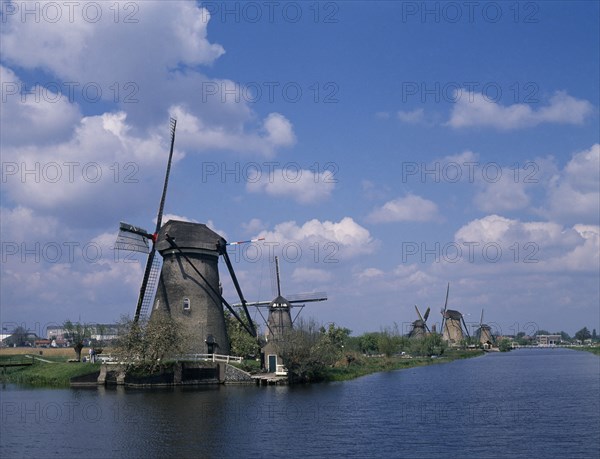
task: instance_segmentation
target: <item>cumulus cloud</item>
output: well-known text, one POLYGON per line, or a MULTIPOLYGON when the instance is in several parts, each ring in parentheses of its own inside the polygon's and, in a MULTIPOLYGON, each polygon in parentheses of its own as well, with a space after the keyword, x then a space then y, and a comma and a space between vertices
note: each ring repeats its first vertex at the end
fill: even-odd
POLYGON ((590 149, 574 154, 563 170, 559 171, 550 178, 547 187, 547 204, 539 211, 542 215, 562 221, 576 223, 598 223, 600 216, 600 172, 600 144, 595 144, 590 149))
POLYGON ((389 222, 414 221, 420 222, 433 221, 439 218, 437 205, 434 202, 415 195, 410 194, 404 197, 389 201, 381 207, 376 209, 369 214, 368 220, 376 223, 389 222))
POLYGON ((54 92, 48 88, 44 88, 39 85, 24 89, 22 80, 10 69, 0 65, 0 80, 2 84, 2 110, 3 114, 0 118, 1 144, 4 149, 10 146, 43 143, 53 143, 64 140, 72 134, 73 127, 79 120, 81 116, 78 106, 71 103, 59 93, 54 92))
POLYGON ((505 106, 487 99, 484 95, 463 90, 457 90, 454 95, 456 102, 453 107, 450 118, 446 125, 455 128, 460 128, 482 126, 505 130, 519 129, 536 126, 545 123, 568 124, 582 124, 593 111, 593 107, 591 103, 585 100, 577 99, 562 91, 557 91, 550 99, 548 105, 535 109, 526 104, 516 104, 505 106))
POLYGON ((182 105, 177 105, 170 108, 170 115, 178 119, 178 128, 177 137, 179 147, 188 150, 206 150, 217 149, 235 151, 245 153, 257 153, 267 157, 272 157, 278 148, 289 147, 295 144, 296 139, 291 122, 279 113, 271 113, 264 119, 260 128, 254 130, 250 129, 245 129, 243 123, 234 130, 228 129, 225 125, 207 122, 200 116, 195 115, 182 105))
MULTIPOLYGON (((586 271, 597 272, 600 265, 599 237, 600 227, 593 225, 576 225, 570 228, 553 222, 525 222, 496 215, 489 215, 483 218, 474 220, 459 229, 455 235, 455 240, 465 246, 470 245, 480 247, 491 243, 498 247, 503 254, 502 259, 512 262, 529 270, 533 269, 545 271, 586 271)), ((496 257, 495 253, 492 258, 496 257)))
POLYGON ((270 243, 277 243, 282 246, 288 243, 298 244, 307 253, 314 253, 317 247, 321 252, 319 259, 328 258, 332 261, 353 257, 363 254, 373 253, 378 245, 367 229, 359 225, 351 217, 346 217, 338 222, 326 221, 322 222, 316 219, 310 220, 299 226, 293 221, 284 222, 276 225, 272 231, 261 231, 257 237, 263 237, 270 243))
POLYGON ((331 281, 333 277, 331 272, 323 269, 299 267, 295 268, 292 274, 292 281, 299 283, 326 283, 331 281))
POLYGON ((264 193, 271 196, 290 198, 301 204, 308 204, 318 202, 329 198, 335 186, 336 180, 332 171, 317 172, 296 168, 289 167, 282 169, 273 169, 267 174, 256 175, 249 177, 245 188, 252 193, 264 193))
MULTIPOLYGON (((57 21, 21 21, 19 14, 7 16, 0 35, 3 45, 3 57, 12 64, 31 69, 44 67, 62 79, 81 82, 99 82, 103 88, 108 89, 108 82, 144 81, 148 62, 152 62, 158 73, 164 73, 180 64, 188 65, 211 64, 224 53, 223 46, 207 41, 207 28, 210 17, 208 11, 192 2, 171 2, 168 9, 158 2, 131 3, 129 7, 122 4, 112 6, 95 3, 99 7, 85 9, 80 5, 72 16, 65 10, 57 21), (118 9, 121 15, 118 20, 114 15, 118 9)), ((22 2, 22 8, 36 9, 36 2, 22 2)))

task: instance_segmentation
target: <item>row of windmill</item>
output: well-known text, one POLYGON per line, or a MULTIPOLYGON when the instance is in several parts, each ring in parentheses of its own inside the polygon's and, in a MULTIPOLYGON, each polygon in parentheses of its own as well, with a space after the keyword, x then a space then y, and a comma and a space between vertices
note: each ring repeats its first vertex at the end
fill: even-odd
MULTIPOLYGON (((327 294, 321 293, 282 296, 277 258, 274 263, 277 292, 275 299, 250 303, 246 301, 227 252, 227 246, 255 241, 228 242, 204 224, 172 220, 162 224, 165 203, 173 154, 177 121, 171 118, 170 127, 170 148, 163 187, 157 215, 155 230, 151 233, 139 227, 122 222, 115 246, 119 250, 142 252, 148 255, 134 316, 136 322, 142 317, 165 313, 179 323, 186 337, 188 351, 194 353, 204 350, 208 353, 230 354, 230 345, 224 315, 223 305, 251 336, 259 340, 257 331, 249 312, 249 307, 268 308, 268 318, 263 318, 267 329, 263 352, 265 366, 272 372, 281 364, 272 345, 291 328, 295 320, 291 316, 291 308, 307 303, 327 300, 327 294), (231 305, 223 296, 218 267, 218 261, 222 256, 239 299, 239 303, 231 305)), ((447 309, 448 289, 444 309, 442 313, 442 332, 445 340, 451 343, 460 343, 464 338, 462 327, 464 320, 459 312, 447 309)), ((417 338, 432 332, 427 325, 430 308, 423 317, 417 309, 419 319, 413 323, 412 337, 417 338)), ((486 325, 480 323, 481 341, 491 342, 491 333, 486 325)))
MULTIPOLYGON (((459 311, 447 308, 448 304, 449 290, 450 285, 448 283, 444 307, 441 311, 442 318, 441 325, 441 334, 443 340, 452 346, 461 345, 467 338, 471 338, 468 328, 463 316, 459 311)), ((412 339, 419 339, 436 332, 436 325, 433 325, 431 330, 427 324, 431 309, 428 307, 423 316, 415 304, 415 309, 417 313, 418 319, 413 322, 408 337, 412 339)), ((475 338, 478 343, 485 347, 491 347, 495 343, 491 327, 483 322, 483 308, 482 310, 479 325, 475 333, 475 338)))

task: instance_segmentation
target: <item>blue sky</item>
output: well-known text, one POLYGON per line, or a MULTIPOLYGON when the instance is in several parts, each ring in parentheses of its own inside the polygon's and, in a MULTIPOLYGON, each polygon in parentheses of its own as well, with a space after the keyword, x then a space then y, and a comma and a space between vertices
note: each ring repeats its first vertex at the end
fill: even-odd
MULTIPOLYGON (((284 294, 327 290, 330 301, 307 306, 301 314, 348 327, 358 334, 396 324, 405 329, 415 319, 414 304, 433 308, 430 323, 439 322, 447 282, 451 282, 449 307, 462 311, 467 321, 477 324, 483 307, 486 321, 505 334, 540 328, 573 333, 582 327, 600 328, 599 194, 599 4, 595 2, 480 2, 470 7, 461 2, 249 2, 83 2, 70 11, 63 3, 3 2, 1 22, 2 136, 2 258, 1 321, 7 329, 18 323, 34 330, 67 319, 108 323, 134 311, 144 259, 122 260, 111 249, 120 220, 153 228, 167 154, 169 115, 178 117, 176 154, 165 211, 173 218, 206 223, 231 241, 264 236, 268 245, 256 244, 231 253, 247 299, 262 300, 272 296, 268 253, 280 255, 284 294)), ((236 300, 223 269, 225 297, 236 300)))

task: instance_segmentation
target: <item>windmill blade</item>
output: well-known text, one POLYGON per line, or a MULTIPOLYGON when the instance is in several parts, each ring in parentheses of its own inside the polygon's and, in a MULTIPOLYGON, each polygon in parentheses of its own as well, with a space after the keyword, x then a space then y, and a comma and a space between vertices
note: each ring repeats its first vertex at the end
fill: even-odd
POLYGON ((466 332, 468 337, 470 338, 470 334, 468 328, 464 319, 463 315, 461 313, 461 320, 466 332))
POLYGON ((223 243, 219 249, 219 251, 223 257, 233 282, 236 290, 240 299, 243 309, 247 319, 250 330, 249 331, 252 336, 256 338, 257 334, 254 324, 247 308, 246 301, 244 297, 236 276, 232 265, 230 259, 226 250, 226 244, 223 239, 223 243))
POLYGON ((424 315, 424 322, 426 322, 430 313, 430 307, 428 307, 424 315))
POLYGON ((449 293, 449 281, 447 285, 447 290, 445 302, 443 311, 442 312, 441 332, 443 336, 444 330, 445 315, 447 308, 449 293))
POLYGON ((294 294, 286 296, 287 301, 292 304, 297 303, 315 302, 326 301, 328 298, 326 292, 314 292, 312 293, 306 293, 294 294))
POLYGON ((144 304, 147 309, 153 298, 155 292, 154 288, 150 289, 148 288, 150 284, 155 285, 159 270, 156 268, 153 272, 153 268, 156 251, 154 247, 153 247, 148 257, 141 286, 135 313, 134 318, 134 323, 139 320, 144 304), (147 299, 146 292, 151 298, 147 299))
POLYGON ((177 120, 171 117, 170 121, 171 133, 170 150, 169 155, 163 188, 157 216, 157 220, 154 235, 155 238, 162 225, 162 219, 168 184, 171 167, 174 148, 176 126, 177 120))
POLYGON ((116 240, 114 246, 114 250, 123 250, 133 252, 137 252, 144 253, 148 254, 150 250, 149 244, 147 238, 139 234, 120 229, 116 240))
POLYGON ((415 305, 415 309, 420 320, 424 322, 422 315, 421 315, 419 310, 418 309, 417 305, 415 305))
POLYGON ((480 328, 483 323, 483 316, 484 310, 482 309, 480 321, 480 328))
POLYGON ((280 296, 281 296, 281 290, 280 277, 279 264, 279 260, 277 256, 275 256, 275 271, 276 277, 277 295, 280 296))

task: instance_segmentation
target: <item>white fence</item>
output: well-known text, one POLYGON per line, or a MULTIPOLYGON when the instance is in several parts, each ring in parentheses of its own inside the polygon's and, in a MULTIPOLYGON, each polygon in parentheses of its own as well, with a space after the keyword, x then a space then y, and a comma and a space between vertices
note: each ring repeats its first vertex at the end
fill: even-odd
POLYGON ((177 360, 194 361, 201 361, 224 362, 228 363, 232 362, 236 362, 241 363, 243 359, 242 357, 238 357, 226 355, 214 354, 185 354, 177 357, 177 360))
MULTIPOLYGON (((201 361, 224 362, 228 363, 232 362, 236 362, 241 363, 244 358, 234 356, 215 354, 186 354, 177 356, 174 360, 179 361, 201 361)), ((114 356, 109 355, 111 354, 100 354, 95 358, 101 363, 110 364, 123 363, 125 362, 118 362, 118 359, 114 356)))

